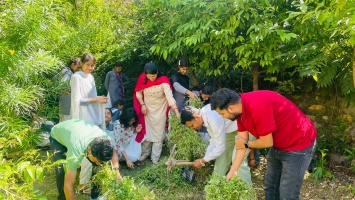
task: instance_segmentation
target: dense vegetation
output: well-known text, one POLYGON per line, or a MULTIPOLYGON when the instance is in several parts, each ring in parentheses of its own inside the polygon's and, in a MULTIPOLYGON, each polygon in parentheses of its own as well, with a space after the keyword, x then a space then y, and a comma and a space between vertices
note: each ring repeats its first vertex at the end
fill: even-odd
MULTIPOLYGON (((150 0, 142 1, 86 0, 3 0, 0 4, 0 179, 0 199, 24 199, 39 198, 40 192, 33 189, 33 182, 42 179, 44 170, 50 165, 46 156, 39 157, 36 147, 40 125, 45 118, 57 122, 58 97, 62 87, 54 77, 71 57, 79 57, 85 52, 91 52, 97 58, 97 66, 94 73, 100 95, 107 94, 102 85, 106 73, 117 60, 123 60, 125 66, 124 71, 134 80, 142 70, 143 64, 148 61, 155 61, 167 75, 173 71, 177 59, 183 55, 191 60, 191 74, 195 84, 208 82, 216 87, 230 87, 240 92, 261 89, 272 89, 287 95, 311 94, 318 88, 324 88, 330 93, 329 98, 339 99, 345 97, 346 101, 333 105, 348 105, 355 100, 355 29, 354 0, 315 0, 295 1, 273 0, 225 0, 211 1, 189 0, 150 0)), ((318 148, 346 152, 350 159, 355 159, 354 147, 348 145, 355 142, 346 137, 348 128, 353 125, 342 118, 337 118, 327 125, 331 128, 323 127, 324 137, 318 148)), ((134 83, 126 90, 130 96, 134 83)))

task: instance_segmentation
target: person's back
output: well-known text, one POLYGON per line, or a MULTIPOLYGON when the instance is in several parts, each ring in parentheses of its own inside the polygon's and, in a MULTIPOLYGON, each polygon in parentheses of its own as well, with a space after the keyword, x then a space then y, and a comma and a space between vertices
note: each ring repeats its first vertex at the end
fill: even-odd
POLYGON ((240 121, 242 121, 244 126, 248 126, 247 130, 257 137, 263 136, 272 133, 274 141, 273 146, 278 149, 287 151, 298 150, 302 149, 310 145, 310 141, 315 139, 316 135, 316 130, 313 125, 313 122, 292 102, 278 93, 271 91, 262 90, 241 94, 242 104, 246 107, 242 109, 251 111, 254 110, 257 112, 247 112, 242 114, 240 121), (252 124, 259 124, 256 126, 252 124))
POLYGON ((94 125, 84 120, 80 119, 72 119, 60 123, 54 126, 51 132, 51 137, 58 141, 61 144, 67 148, 67 157, 69 164, 69 168, 72 170, 76 170, 78 167, 80 162, 84 157, 84 153, 92 140, 97 137, 104 137, 109 138, 107 134, 97 126, 94 125))

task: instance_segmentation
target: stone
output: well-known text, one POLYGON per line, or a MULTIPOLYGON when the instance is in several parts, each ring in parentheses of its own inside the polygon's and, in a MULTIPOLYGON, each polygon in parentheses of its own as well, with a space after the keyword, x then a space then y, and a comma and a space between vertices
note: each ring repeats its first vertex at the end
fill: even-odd
POLYGON ((329 117, 327 116, 322 116, 322 119, 326 121, 328 121, 329 117))
POLYGON ((326 107, 322 105, 313 105, 309 107, 309 110, 315 111, 319 111, 324 109, 326 107))

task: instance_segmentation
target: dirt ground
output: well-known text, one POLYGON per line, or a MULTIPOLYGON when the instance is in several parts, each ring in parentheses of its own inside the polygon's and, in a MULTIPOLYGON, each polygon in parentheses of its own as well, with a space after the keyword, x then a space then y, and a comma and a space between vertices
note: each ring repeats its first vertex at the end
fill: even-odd
MULTIPOLYGON (((355 174, 348 169, 342 166, 335 166, 329 169, 334 176, 334 178, 330 179, 324 179, 318 180, 315 184, 312 174, 306 173, 302 188, 301 193, 300 199, 307 200, 355 200, 355 174)), ((260 200, 266 199, 264 197, 264 190, 265 186, 264 181, 264 177, 266 169, 266 160, 262 156, 261 160, 261 164, 257 168, 252 170, 254 187, 257 192, 257 199, 260 200)))

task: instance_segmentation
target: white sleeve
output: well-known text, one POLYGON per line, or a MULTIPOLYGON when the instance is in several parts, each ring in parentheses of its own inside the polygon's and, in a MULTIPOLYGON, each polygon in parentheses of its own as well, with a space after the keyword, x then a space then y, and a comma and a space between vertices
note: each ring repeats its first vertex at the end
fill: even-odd
POLYGON ((210 138, 211 136, 209 147, 208 145, 204 159, 207 163, 208 162, 215 159, 222 154, 225 150, 225 130, 223 118, 215 111, 211 111, 206 113, 208 114, 207 118, 207 122, 206 126, 209 126, 209 132, 210 138))
POLYGON ((79 77, 74 74, 71 78, 70 82, 71 90, 71 117, 74 118, 78 118, 80 117, 79 114, 80 101, 81 97, 80 91, 79 82, 80 77, 79 77))

